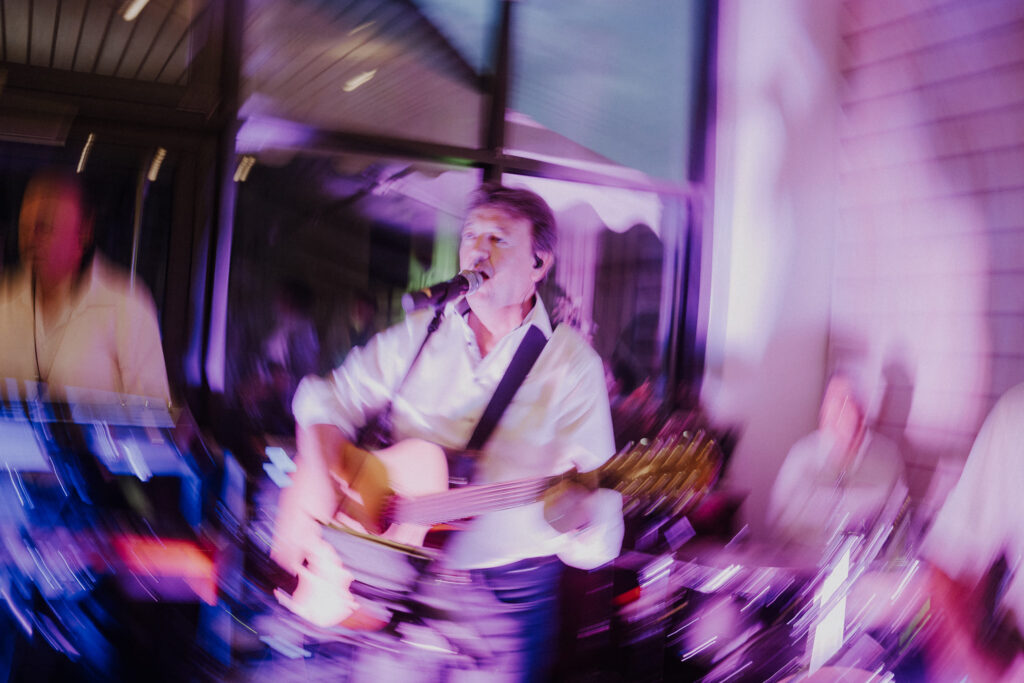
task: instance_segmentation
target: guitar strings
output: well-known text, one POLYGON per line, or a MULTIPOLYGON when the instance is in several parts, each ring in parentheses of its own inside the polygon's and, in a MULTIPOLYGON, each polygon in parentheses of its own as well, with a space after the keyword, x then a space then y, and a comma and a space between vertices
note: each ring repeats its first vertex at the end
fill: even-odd
POLYGON ((445 511, 455 507, 472 508, 471 512, 461 516, 470 516, 477 513, 477 508, 483 507, 481 512, 493 508, 494 503, 499 502, 510 507, 535 500, 537 495, 547 488, 552 480, 558 479, 560 475, 539 480, 531 480, 523 482, 506 482, 476 487, 447 491, 400 501, 396 517, 401 521, 441 521, 445 518, 452 518, 445 511))
POLYGON ((405 504, 418 504, 423 503, 427 504, 435 502, 449 504, 458 499, 472 499, 477 496, 490 497, 497 495, 507 495, 518 490, 529 491, 536 489, 542 490, 548 486, 550 481, 559 477, 555 476, 536 480, 505 482, 467 487, 429 494, 405 500, 405 504))
MULTIPOLYGON (((396 509, 395 520, 402 522, 431 523, 450 520, 454 516, 451 510, 456 508, 464 510, 459 517, 468 517, 493 509, 506 509, 534 501, 551 484, 564 477, 565 473, 544 478, 514 481, 466 487, 399 500, 396 509)), ((703 441, 704 431, 700 430, 684 445, 680 443, 660 458, 652 458, 652 452, 662 452, 665 448, 661 442, 642 450, 633 448, 629 443, 597 471, 619 472, 620 486, 616 486, 625 498, 632 498, 644 491, 645 496, 661 490, 662 496, 655 502, 654 508, 666 502, 666 491, 683 489, 693 475, 692 471, 680 471, 682 462, 690 462, 696 456, 698 460, 715 445, 713 441, 703 441), (622 481, 621 471, 635 470, 629 481, 622 481), (660 460, 657 466, 651 460, 660 460)), ((690 497, 682 494, 676 505, 690 497)), ((633 499, 629 505, 641 503, 633 499)))
POLYGON ((405 501, 399 505, 399 519, 419 520, 425 517, 438 518, 452 517, 445 512, 453 508, 469 509, 469 511, 458 516, 470 516, 493 507, 494 503, 503 503, 502 507, 511 507, 534 500, 547 487, 535 485, 529 488, 509 489, 484 493, 474 492, 474 496, 463 496, 456 506, 452 501, 437 500, 423 501, 416 499, 405 501))

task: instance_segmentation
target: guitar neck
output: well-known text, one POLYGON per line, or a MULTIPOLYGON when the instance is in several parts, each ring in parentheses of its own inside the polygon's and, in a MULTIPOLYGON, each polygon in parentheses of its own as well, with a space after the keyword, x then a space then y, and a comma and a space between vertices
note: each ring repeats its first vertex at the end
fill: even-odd
POLYGON ((427 525, 472 517, 488 512, 508 509, 528 504, 539 500, 544 491, 568 475, 563 474, 551 476, 481 485, 475 485, 396 501, 391 517, 394 522, 427 525))
MULTIPOLYGON (((628 446, 595 471, 581 476, 590 477, 592 484, 620 491, 626 501, 624 513, 638 511, 645 515, 660 510, 671 510, 672 514, 680 514, 686 510, 707 491, 716 479, 721 460, 717 445, 704 430, 682 433, 681 438, 660 439, 649 445, 628 446)), ((561 480, 578 476, 575 470, 557 475, 466 487, 394 500, 385 515, 390 522, 428 525, 473 517, 484 513, 517 507, 537 501, 546 490, 561 480)))

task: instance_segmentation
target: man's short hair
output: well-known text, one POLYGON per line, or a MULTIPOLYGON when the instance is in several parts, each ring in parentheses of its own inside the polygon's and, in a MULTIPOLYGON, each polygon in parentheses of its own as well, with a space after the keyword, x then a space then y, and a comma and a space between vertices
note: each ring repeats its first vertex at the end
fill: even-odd
POLYGON ((494 207, 502 209, 512 216, 529 220, 532 227, 532 245, 534 251, 554 254, 557 243, 557 228, 553 213, 548 204, 537 194, 527 189, 506 187, 496 183, 484 183, 471 195, 468 212, 481 207, 494 207))
POLYGON ((30 176, 25 189, 25 195, 31 190, 36 190, 42 187, 47 187, 56 189, 63 193, 71 193, 76 197, 80 211, 84 217, 88 218, 93 211, 93 202, 88 188, 82 177, 71 169, 63 166, 48 166, 36 171, 30 176))

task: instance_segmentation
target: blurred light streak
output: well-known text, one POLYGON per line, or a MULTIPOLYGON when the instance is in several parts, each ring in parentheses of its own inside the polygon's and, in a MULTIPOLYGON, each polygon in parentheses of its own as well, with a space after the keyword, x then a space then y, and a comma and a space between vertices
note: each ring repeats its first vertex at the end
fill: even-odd
MULTIPOLYGON (((834 607, 827 612, 816 627, 812 636, 810 664, 809 670, 812 674, 824 665, 843 645, 846 607, 846 596, 837 601, 834 607)), ((837 592, 842 589, 849 575, 851 546, 847 545, 841 555, 837 560, 834 568, 825 579, 816 600, 820 608, 829 603, 837 592)))
POLYGON ((348 80, 342 88, 344 92, 351 92, 368 82, 374 77, 377 72, 377 68, 372 70, 366 71, 348 80))
POLYGON ((743 568, 739 565, 733 564, 718 573, 697 589, 700 593, 714 593, 723 586, 743 568))
POLYGON ((298 646, 283 640, 277 636, 261 636, 260 641, 264 643, 269 647, 289 659, 310 658, 314 654, 310 651, 302 648, 298 646))
POLYGON ((31 510, 34 506, 25 489, 21 476, 8 463, 7 468, 14 489, 18 497, 19 505, 24 508, 31 510))
MULTIPOLYGON (((241 125, 236 136, 236 152, 243 154, 258 152, 267 149, 284 149, 301 147, 310 140, 312 136, 309 128, 301 124, 271 117, 255 116, 249 116, 241 125)), ((249 98, 239 114, 244 117, 246 108, 258 107, 259 103, 254 101, 255 98, 249 98)))
POLYGON ((95 137, 94 133, 89 133, 85 144, 83 147, 78 164, 76 169, 76 173, 81 174, 84 170, 90 153, 94 143, 95 137))
POLYGON ((168 151, 162 147, 158 147, 150 165, 147 175, 148 182, 155 182, 158 176, 162 164, 168 151))
POLYGON ((123 440, 122 442, 125 455, 132 472, 136 477, 142 481, 148 481, 153 475, 145 460, 137 443, 131 440, 123 440))
POLYGON ((0 595, 3 599, 3 602, 7 605, 9 613, 15 618, 24 631, 27 636, 31 638, 33 631, 32 624, 13 601, 8 588, 8 582, 0 583, 0 595))
POLYGON ((348 34, 350 36, 354 35, 362 31, 375 25, 377 21, 371 20, 362 23, 357 26, 349 31, 348 34))
POLYGON ((267 446, 265 449, 265 455, 269 458, 270 462, 263 464, 263 469, 274 484, 280 488, 286 488, 294 484, 288 474, 296 471, 297 467, 284 449, 278 446, 267 446))
POLYGON ((239 162, 233 177, 233 182, 245 182, 252 168, 255 164, 255 157, 250 155, 243 155, 239 161, 239 162))
POLYGON ((137 18, 140 13, 148 4, 149 0, 129 0, 122 8, 120 14, 124 20, 130 22, 137 18))
POLYGON ((643 590, 641 586, 637 586, 613 598, 612 603, 620 607, 635 602, 641 598, 643 590))
POLYGON ((912 563, 890 598, 891 602, 895 602, 902 594, 911 580, 916 574, 920 566, 920 561, 915 559, 912 563))
POLYGON ((284 448, 277 446, 266 446, 265 453, 273 465, 283 472, 290 473, 296 471, 297 467, 294 462, 287 454, 284 448))
POLYGON ((286 488, 292 485, 293 481, 283 472, 271 463, 264 463, 263 468, 264 471, 275 485, 281 488, 286 488))
POLYGON ((148 593, 152 593, 149 587, 142 583, 142 576, 149 576, 158 586, 162 579, 181 578, 191 590, 206 603, 212 605, 216 603, 216 577, 212 560, 192 542, 172 539, 147 538, 125 533, 114 540, 114 545, 121 560, 129 571, 139 580, 140 584, 148 593))
POLYGON ((717 640, 717 636, 712 636, 712 637, 681 655, 681 660, 685 661, 694 657, 714 645, 717 640))

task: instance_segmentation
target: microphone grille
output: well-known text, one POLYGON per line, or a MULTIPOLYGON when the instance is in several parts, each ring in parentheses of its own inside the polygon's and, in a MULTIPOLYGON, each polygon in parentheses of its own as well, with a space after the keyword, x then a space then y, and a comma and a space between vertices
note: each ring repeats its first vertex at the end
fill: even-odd
POLYGON ((464 270, 459 274, 465 277, 468 283, 468 288, 465 294, 471 294, 477 290, 481 286, 485 279, 485 278, 481 272, 473 270, 464 270))
POLYGON ((411 293, 405 293, 401 299, 401 303, 403 310, 407 313, 411 313, 416 310, 416 303, 415 299, 411 293))

